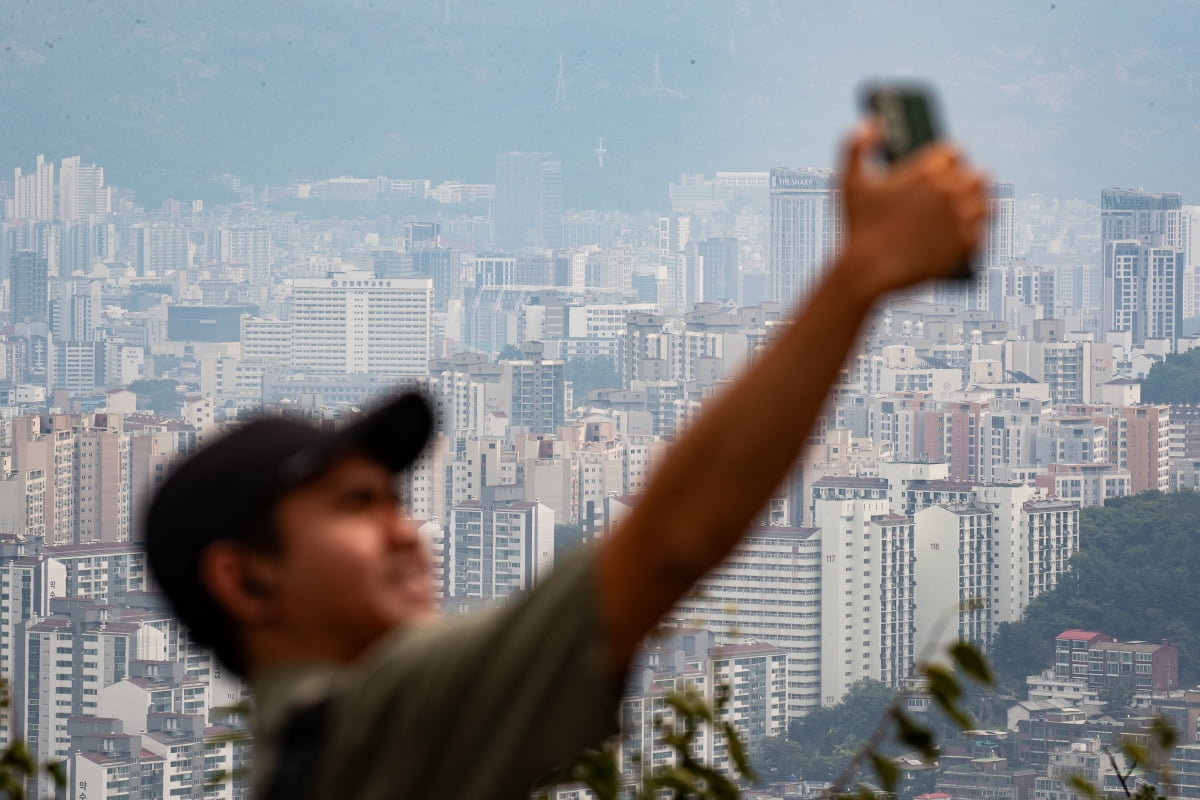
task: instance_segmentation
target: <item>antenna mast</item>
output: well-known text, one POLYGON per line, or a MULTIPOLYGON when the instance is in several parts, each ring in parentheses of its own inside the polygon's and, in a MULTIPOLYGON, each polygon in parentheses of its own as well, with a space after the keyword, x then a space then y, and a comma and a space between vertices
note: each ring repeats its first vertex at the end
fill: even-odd
POLYGON ((567 99, 564 54, 560 51, 558 54, 558 69, 556 90, 555 97, 555 105, 559 107, 563 107, 567 106, 567 99))

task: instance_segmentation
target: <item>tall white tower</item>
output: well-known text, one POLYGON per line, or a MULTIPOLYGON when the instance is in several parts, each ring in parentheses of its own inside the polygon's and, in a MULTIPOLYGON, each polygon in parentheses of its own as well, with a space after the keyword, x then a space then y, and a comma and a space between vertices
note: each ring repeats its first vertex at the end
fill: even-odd
POLYGON ((111 196, 110 189, 104 185, 104 168, 94 165, 83 165, 79 156, 62 159, 59 172, 59 215, 62 221, 69 222, 85 220, 91 217, 106 217, 111 211, 111 196))
POLYGON ((799 302, 811 290, 828 256, 840 242, 841 224, 838 208, 840 192, 836 191, 832 171, 824 169, 794 169, 775 168, 770 171, 770 243, 768 255, 768 274, 771 300, 789 304, 799 302))

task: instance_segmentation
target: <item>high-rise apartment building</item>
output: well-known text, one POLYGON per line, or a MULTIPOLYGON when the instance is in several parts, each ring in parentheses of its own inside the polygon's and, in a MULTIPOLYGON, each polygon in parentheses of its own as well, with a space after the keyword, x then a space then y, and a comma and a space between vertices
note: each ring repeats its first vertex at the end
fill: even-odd
POLYGON ((523 501, 520 486, 482 486, 478 500, 468 500, 455 505, 451 510, 444 551, 444 597, 499 599, 530 588, 548 573, 553 564, 555 514, 551 508, 540 503, 523 501))
POLYGON ((1177 338, 1183 311, 1183 294, 1185 230, 1181 195, 1177 193, 1149 193, 1138 190, 1107 189, 1101 193, 1101 233, 1103 254, 1102 329, 1106 331, 1130 331, 1135 344, 1142 344, 1146 338, 1177 338))
POLYGON ((49 286, 48 263, 46 257, 27 250, 16 253, 10 260, 11 275, 10 282, 10 319, 15 322, 47 322, 49 318, 49 286))
POLYGON ((879 680, 894 686, 909 675, 914 659, 914 566, 918 558, 914 550, 914 530, 912 517, 889 514, 887 499, 815 500, 814 520, 820 531, 822 557, 821 601, 821 703, 827 707, 838 703, 854 683, 867 679, 879 680))
POLYGON ((735 632, 741 638, 769 642, 788 651, 787 705, 789 716, 798 716, 822 704, 822 614, 821 601, 823 554, 820 532, 813 528, 762 528, 751 531, 728 558, 697 583, 692 593, 678 603, 672 615, 682 625, 707 629, 726 636, 735 632))
POLYGON ((376 374, 398 376, 422 376, 427 374, 431 352, 432 280, 427 278, 403 279, 377 279, 371 271, 331 273, 330 277, 295 279, 292 321, 292 366, 297 371, 317 373, 376 374))
POLYGON ((192 245, 189 230, 173 225, 156 225, 134 225, 131 232, 135 249, 135 268, 138 276, 161 276, 174 271, 188 268, 191 264, 192 245))
POLYGON ((775 168, 770 171, 770 232, 767 262, 771 300, 790 305, 800 302, 814 286, 828 256, 840 243, 841 221, 838 206, 840 193, 836 189, 832 172, 824 169, 806 169, 798 170, 775 168))
POLYGON ((104 184, 104 171, 102 167, 82 164, 79 155, 62 159, 59 172, 59 218, 64 222, 73 222, 86 220, 92 217, 105 217, 111 212, 111 189, 104 184))
POLYGON ((1183 316, 1184 272, 1184 255, 1182 250, 1163 244, 1164 238, 1161 234, 1149 234, 1134 240, 1105 241, 1105 267, 1106 306, 1104 320, 1111 330, 1132 332, 1134 344, 1141 345, 1148 339, 1167 339, 1173 341, 1180 336, 1183 316))
POLYGON ((115 225, 88 219, 63 224, 59 274, 63 276, 69 276, 77 272, 89 273, 97 263, 112 259, 115 255, 115 225))
POLYGON ((497 246, 506 249, 538 248, 555 249, 561 246, 562 192, 562 163, 551 154, 530 152, 509 152, 497 156, 494 210, 497 246))
POLYGON ((103 329, 101 290, 102 281, 79 278, 55 281, 49 307, 49 321, 55 340, 70 342, 96 342, 103 329))
POLYGON ((690 217, 659 217, 658 301, 663 313, 678 315, 690 310, 690 304, 696 300, 696 280, 689 274, 686 250, 691 240, 691 221, 690 217))
POLYGON ((270 233, 266 228, 252 227, 221 228, 216 235, 216 254, 219 261, 241 267, 246 270, 246 279, 253 283, 263 283, 271 278, 272 246, 270 233))
POLYGON ((50 222, 55 219, 55 183, 53 162, 47 162, 41 154, 36 159, 36 169, 32 175, 24 175, 20 166, 14 169, 13 194, 11 212, 7 216, 11 219, 50 222))
POLYGON ((1117 435, 1110 435, 1110 449, 1114 438, 1117 443, 1117 452, 1123 452, 1125 459, 1124 466, 1128 469, 1131 480, 1131 489, 1134 493, 1151 490, 1165 492, 1170 490, 1170 410, 1169 406, 1139 405, 1118 408, 1118 417, 1110 428, 1117 435))
POLYGON ((525 346, 522 358, 500 362, 509 374, 505 376, 511 380, 511 401, 509 416, 513 432, 538 433, 553 433, 565 422, 566 398, 565 365, 562 360, 544 358, 542 343, 530 343, 525 346))

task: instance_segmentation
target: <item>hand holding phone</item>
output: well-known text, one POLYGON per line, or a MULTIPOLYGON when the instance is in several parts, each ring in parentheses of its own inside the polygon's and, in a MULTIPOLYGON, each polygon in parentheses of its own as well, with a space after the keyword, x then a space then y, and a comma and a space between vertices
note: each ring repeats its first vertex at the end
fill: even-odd
MULTIPOLYGON (((862 93, 864 112, 878 118, 882 138, 881 155, 889 163, 895 163, 909 157, 926 145, 939 140, 943 134, 930 87, 917 83, 879 83, 866 86, 862 93)), ((968 258, 951 278, 964 281, 974 280, 975 272, 968 258)))

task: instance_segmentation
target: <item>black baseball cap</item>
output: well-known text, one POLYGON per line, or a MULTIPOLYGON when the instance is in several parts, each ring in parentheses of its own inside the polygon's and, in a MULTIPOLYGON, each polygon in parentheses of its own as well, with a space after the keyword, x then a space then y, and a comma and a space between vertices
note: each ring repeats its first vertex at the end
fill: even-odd
MULTIPOLYGON (((252 543, 255 526, 267 517, 272 506, 289 490, 313 478, 346 454, 361 453, 396 473, 412 463, 424 448, 435 422, 429 401, 420 393, 403 394, 339 430, 324 430, 302 421, 280 417, 264 417, 242 425, 183 461, 156 493, 145 520, 144 537, 150 570, 197 642, 214 646, 214 638, 225 634, 215 628, 228 627, 228 619, 205 588, 199 574, 200 557, 207 546, 220 539, 252 543)), ((231 668, 239 668, 219 647, 218 652, 231 668)))

